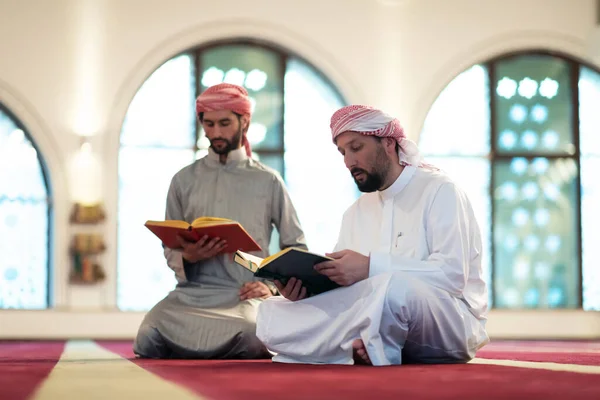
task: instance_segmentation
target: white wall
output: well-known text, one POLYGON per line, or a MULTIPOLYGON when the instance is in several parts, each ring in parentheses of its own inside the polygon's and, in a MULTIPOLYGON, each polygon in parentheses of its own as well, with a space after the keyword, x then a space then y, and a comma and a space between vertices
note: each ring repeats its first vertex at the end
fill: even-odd
MULTIPOLYGON (((116 312, 116 227, 118 134, 129 103, 139 86, 164 61, 182 50, 215 39, 244 36, 265 39, 283 46, 301 55, 323 71, 339 88, 349 101, 382 107, 400 118, 410 136, 416 139, 428 109, 440 91, 459 72, 474 63, 504 52, 530 48, 554 49, 585 59, 584 43, 594 24, 594 0, 250 0, 0 0, 0 101, 10 108, 25 124, 47 159, 54 191, 56 219, 55 234, 55 310, 42 312, 0 311, 0 337, 35 336, 132 336, 142 316, 138 313, 124 314, 116 312), (69 180, 69 160, 78 148, 78 134, 92 134, 92 144, 102 163, 103 173, 100 183, 109 218, 101 228, 106 236, 108 250, 103 261, 109 277, 105 283, 92 287, 69 286, 67 247, 73 229, 67 222, 74 182, 69 180)), ((532 334, 554 336, 600 336, 600 316, 592 313, 583 317, 576 312, 521 313, 495 312, 489 323, 491 335, 514 336, 525 328, 532 334), (539 319, 531 329, 522 324, 535 318, 557 318, 564 322, 561 332, 539 319), (524 321, 514 320, 525 315, 524 321)))

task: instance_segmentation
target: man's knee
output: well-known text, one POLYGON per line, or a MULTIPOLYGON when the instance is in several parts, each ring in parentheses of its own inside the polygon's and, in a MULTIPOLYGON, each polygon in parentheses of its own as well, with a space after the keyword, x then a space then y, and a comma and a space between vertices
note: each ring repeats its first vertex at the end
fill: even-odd
POLYGON ((256 331, 256 323, 252 321, 246 321, 244 325, 241 328, 238 334, 239 341, 250 344, 261 343, 257 336, 256 331))
POLYGON ((138 356, 144 358, 167 358, 170 352, 164 340, 156 328, 153 327, 149 324, 144 322, 140 327, 133 345, 133 352, 138 356))
POLYGON ((465 324, 465 317, 458 301, 445 291, 427 284, 418 279, 402 273, 395 273, 391 280, 387 293, 388 312, 393 315, 396 320, 405 324, 406 330, 406 341, 404 345, 403 358, 405 362, 434 363, 466 363, 474 357, 474 337, 465 324))
POLYGON ((448 295, 431 286, 426 284, 419 279, 412 276, 408 273, 400 271, 393 273, 386 295, 386 297, 388 304, 393 304, 397 306, 403 306, 411 308, 417 307, 421 303, 427 302, 429 299, 448 295))
POLYGON ((253 359, 258 358, 270 358, 271 356, 264 344, 257 336, 256 325, 253 321, 246 321, 241 330, 235 335, 233 348, 236 349, 236 357, 253 359))

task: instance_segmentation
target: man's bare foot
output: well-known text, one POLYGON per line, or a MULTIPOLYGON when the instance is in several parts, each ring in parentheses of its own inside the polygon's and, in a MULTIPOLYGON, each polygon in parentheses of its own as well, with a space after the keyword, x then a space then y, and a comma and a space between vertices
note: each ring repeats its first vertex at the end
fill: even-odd
POLYGON ((364 344, 361 339, 357 339, 352 343, 353 353, 353 357, 355 364, 368 365, 372 365, 372 364, 368 355, 364 344))

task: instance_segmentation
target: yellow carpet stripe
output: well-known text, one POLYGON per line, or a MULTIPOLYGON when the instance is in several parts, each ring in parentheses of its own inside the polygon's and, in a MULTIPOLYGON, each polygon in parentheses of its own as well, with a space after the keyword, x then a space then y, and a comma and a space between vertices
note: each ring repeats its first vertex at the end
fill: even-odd
POLYGON ((192 400, 204 399, 185 388, 165 380, 149 372, 126 359, 97 345, 90 341, 70 341, 66 344, 64 352, 55 367, 36 393, 32 396, 33 400, 50 400, 62 399, 66 400, 97 399, 109 399, 180 400, 192 400))
POLYGON ((517 347, 513 348, 499 348, 489 349, 489 351, 498 352, 498 353, 502 352, 533 353, 555 353, 559 354, 570 353, 587 354, 594 355, 600 353, 600 349, 587 349, 565 348, 561 349, 553 348, 529 348, 525 349, 522 347, 517 347))
POLYGON ((509 346, 502 345, 498 346, 486 346, 481 349, 487 351, 500 352, 515 352, 538 353, 586 353, 593 354, 600 353, 600 348, 594 347, 595 348, 590 347, 586 348, 582 347, 569 347, 571 348, 563 347, 540 347, 533 346, 529 347, 521 346, 509 346))
POLYGON ((548 362, 539 362, 523 361, 509 360, 495 359, 475 358, 468 363, 473 364, 477 364, 498 365, 502 366, 523 368, 547 370, 567 372, 572 372, 590 374, 600 374, 600 366, 583 365, 573 364, 564 364, 548 362))

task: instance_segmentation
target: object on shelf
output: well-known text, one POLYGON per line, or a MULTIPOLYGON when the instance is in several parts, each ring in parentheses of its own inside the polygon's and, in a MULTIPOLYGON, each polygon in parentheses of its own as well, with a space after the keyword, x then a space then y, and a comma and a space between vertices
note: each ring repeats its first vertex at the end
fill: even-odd
POLYGON ((70 276, 70 282, 80 284, 92 284, 100 282, 104 280, 106 276, 104 270, 97 261, 98 255, 105 251, 105 245, 102 236, 98 234, 75 234, 71 247, 72 268, 70 276))
POLYGON ((103 207, 101 203, 93 204, 90 205, 86 204, 76 203, 73 207, 70 219, 71 223, 82 224, 96 224, 104 221, 106 216, 103 207))

